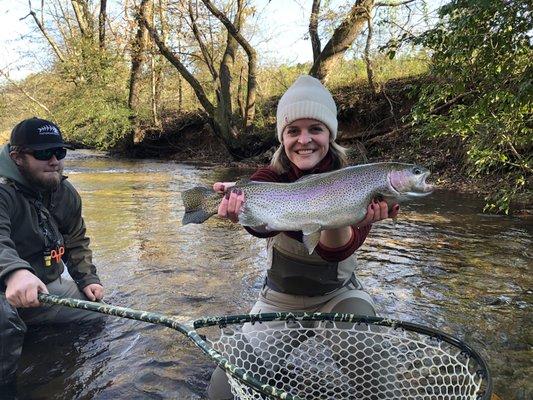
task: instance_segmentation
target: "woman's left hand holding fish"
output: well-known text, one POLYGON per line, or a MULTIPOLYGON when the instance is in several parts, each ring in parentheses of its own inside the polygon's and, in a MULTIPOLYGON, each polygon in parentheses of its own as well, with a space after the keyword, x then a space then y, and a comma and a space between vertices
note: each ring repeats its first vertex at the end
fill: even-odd
MULTIPOLYGON (((399 205, 397 204, 393 205, 389 213, 388 204, 384 201, 375 200, 368 205, 366 214, 364 219, 357 223, 357 228, 362 228, 384 219, 397 217, 399 210, 399 205)), ((322 231, 320 239, 320 242, 324 245, 331 248, 336 248, 344 246, 351 240, 352 235, 352 231, 351 227, 341 227, 343 228, 331 229, 322 231)))
POLYGON ((218 209, 218 217, 226 218, 235 223, 239 222, 239 218, 238 216, 241 211, 244 201, 244 194, 240 189, 232 190, 228 190, 235 185, 235 182, 217 182, 213 184, 213 188, 216 192, 225 194, 220 203, 218 209))

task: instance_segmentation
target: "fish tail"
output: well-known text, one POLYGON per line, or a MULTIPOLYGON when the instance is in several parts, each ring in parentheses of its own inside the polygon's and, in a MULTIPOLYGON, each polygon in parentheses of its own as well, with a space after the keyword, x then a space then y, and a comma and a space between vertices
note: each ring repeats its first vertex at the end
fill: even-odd
POLYGON ((213 215, 217 213, 221 197, 221 195, 209 188, 203 187, 194 187, 194 188, 184 191, 181 195, 185 210, 185 212, 181 223, 184 225, 191 223, 199 224, 204 222, 213 215))

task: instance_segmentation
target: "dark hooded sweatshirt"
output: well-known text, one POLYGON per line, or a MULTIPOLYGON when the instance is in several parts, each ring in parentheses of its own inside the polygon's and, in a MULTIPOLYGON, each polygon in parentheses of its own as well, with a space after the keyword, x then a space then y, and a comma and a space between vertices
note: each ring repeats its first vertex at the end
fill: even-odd
POLYGON ((5 144, 0 153, 0 291, 5 289, 4 280, 8 274, 18 269, 28 269, 46 284, 58 278, 64 270, 63 262, 56 262, 52 258, 51 265, 46 266, 44 256, 64 245, 65 252, 62 259, 67 266, 70 274, 80 289, 90 284, 101 284, 92 261, 92 253, 89 247, 89 240, 81 213, 82 209, 81 198, 73 186, 64 177, 58 189, 52 192, 36 192, 21 174, 9 155, 9 146, 5 144))

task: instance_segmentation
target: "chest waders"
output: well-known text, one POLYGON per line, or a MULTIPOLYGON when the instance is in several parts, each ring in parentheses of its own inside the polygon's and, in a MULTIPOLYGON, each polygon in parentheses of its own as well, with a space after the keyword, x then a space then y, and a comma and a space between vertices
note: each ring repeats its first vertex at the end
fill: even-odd
POLYGON ((356 258, 353 254, 344 260, 337 262, 324 261, 315 251, 310 255, 302 243, 282 233, 268 240, 267 248, 268 256, 268 265, 266 285, 277 292, 295 295, 312 296, 321 296, 332 292, 351 283, 357 288, 361 285, 356 279, 354 273, 356 266, 356 258))

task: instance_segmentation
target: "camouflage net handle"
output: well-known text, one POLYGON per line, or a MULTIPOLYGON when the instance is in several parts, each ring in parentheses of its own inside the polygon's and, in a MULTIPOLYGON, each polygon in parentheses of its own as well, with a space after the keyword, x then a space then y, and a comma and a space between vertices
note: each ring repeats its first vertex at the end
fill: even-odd
MULTIPOLYGON (((296 400, 337 399, 351 398, 372 399, 376 398, 441 399, 464 400, 468 399, 489 400, 492 392, 492 381, 487 364, 479 354, 464 342, 443 332, 416 324, 385 318, 333 313, 274 313, 250 314, 201 318, 191 322, 191 326, 180 324, 176 317, 93 302, 40 293, 39 301, 162 325, 176 330, 188 337, 221 368, 226 371, 234 394, 243 400, 281 399, 296 400), (444 369, 445 375, 456 372, 449 363, 451 359, 464 359, 454 363, 453 368, 459 368, 470 377, 469 394, 451 395, 447 389, 444 397, 433 389, 433 383, 447 387, 448 383, 461 386, 463 381, 450 381, 446 375, 439 381, 429 381, 425 376, 419 377, 418 390, 423 390, 425 394, 413 393, 411 387, 392 388, 394 395, 382 397, 383 392, 377 392, 365 386, 361 392, 369 394, 361 397, 357 387, 357 380, 368 374, 368 382, 379 380, 387 374, 394 379, 398 374, 396 370, 390 373, 392 365, 386 366, 383 362, 398 360, 412 371, 403 371, 411 381, 419 371, 432 373, 435 368, 417 364, 432 363, 437 356, 437 369, 444 369), (358 360, 353 360, 353 354, 361 353, 361 358, 376 366, 376 370, 369 375, 365 365, 361 370, 358 360), (198 333, 196 329, 206 329, 212 333, 212 328, 216 328, 211 338, 198 333), (338 380, 347 374, 338 372, 347 372, 350 379, 354 381, 354 386, 338 380), (375 360, 373 354, 394 356, 375 360), (319 370, 325 358, 330 359, 324 369, 319 370), (246 326, 253 329, 241 333, 241 329, 246 326), (426 351, 424 358, 420 358, 420 351, 426 351), (307 391, 308 386, 315 387, 311 393, 307 391), (443 357, 439 354, 443 351, 449 354, 443 357), (371 376, 375 372, 380 376, 371 376), (412 359, 405 360, 406 355, 412 359)), ((385 383, 385 391, 389 391, 390 383, 385 383)), ((379 381, 374 387, 382 391, 379 381)))
POLYGON ((251 387, 258 392, 270 398, 284 399, 289 400, 303 400, 296 396, 292 396, 286 392, 265 384, 255 378, 245 370, 234 365, 218 352, 213 349, 211 345, 207 342, 191 327, 179 323, 176 318, 162 314, 116 306, 107 304, 62 297, 55 295, 39 293, 38 300, 43 303, 63 306, 91 311, 109 315, 141 321, 165 326, 176 330, 189 338, 220 367, 228 374, 244 385, 251 387))

